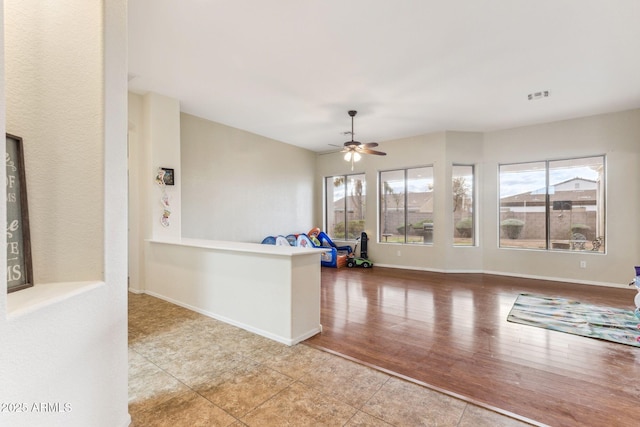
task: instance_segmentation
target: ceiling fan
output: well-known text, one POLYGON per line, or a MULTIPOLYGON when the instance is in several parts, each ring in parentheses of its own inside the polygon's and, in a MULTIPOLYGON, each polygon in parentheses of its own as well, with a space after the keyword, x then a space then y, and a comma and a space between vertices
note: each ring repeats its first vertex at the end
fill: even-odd
POLYGON ((352 171, 354 162, 359 161, 361 157, 361 154, 386 155, 386 153, 371 149, 378 146, 378 143, 374 142, 367 143, 363 143, 354 140, 354 118, 357 114, 357 110, 351 110, 347 112, 351 118, 351 140, 344 143, 342 152, 346 153, 344 159, 351 162, 351 167, 352 171))

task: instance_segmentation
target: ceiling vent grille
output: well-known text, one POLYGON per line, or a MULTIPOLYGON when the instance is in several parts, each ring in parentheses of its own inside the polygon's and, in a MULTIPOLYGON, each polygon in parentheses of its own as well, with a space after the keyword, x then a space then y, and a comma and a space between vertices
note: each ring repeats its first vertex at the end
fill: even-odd
POLYGON ((541 91, 532 93, 527 95, 528 100, 535 100, 549 97, 550 93, 547 89, 546 91, 541 91))

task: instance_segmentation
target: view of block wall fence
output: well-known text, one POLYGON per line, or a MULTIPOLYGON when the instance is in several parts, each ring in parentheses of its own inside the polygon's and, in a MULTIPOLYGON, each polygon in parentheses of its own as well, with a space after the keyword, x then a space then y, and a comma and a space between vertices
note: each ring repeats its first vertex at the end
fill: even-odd
MULTIPOLYGON (((596 226, 597 216, 595 211, 588 211, 584 208, 574 208, 572 211, 559 213, 556 211, 552 211, 550 217, 550 238, 553 240, 571 240, 571 226, 577 224, 583 224, 589 228, 585 231, 580 231, 588 241, 594 240, 597 236, 597 231, 596 226)), ((546 216, 546 212, 501 212, 500 221, 513 218, 523 221, 525 225, 523 227, 519 237, 521 239, 537 239, 544 238, 546 216)), ((503 231, 501 231, 501 238, 507 238, 503 231)))

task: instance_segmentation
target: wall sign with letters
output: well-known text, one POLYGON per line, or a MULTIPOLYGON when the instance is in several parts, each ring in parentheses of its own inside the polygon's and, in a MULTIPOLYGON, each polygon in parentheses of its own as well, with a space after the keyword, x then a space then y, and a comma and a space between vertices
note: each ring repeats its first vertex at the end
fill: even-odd
POLYGON ((7 228, 7 289, 8 293, 33 286, 33 278, 31 252, 27 195, 22 138, 6 134, 6 178, 7 228))

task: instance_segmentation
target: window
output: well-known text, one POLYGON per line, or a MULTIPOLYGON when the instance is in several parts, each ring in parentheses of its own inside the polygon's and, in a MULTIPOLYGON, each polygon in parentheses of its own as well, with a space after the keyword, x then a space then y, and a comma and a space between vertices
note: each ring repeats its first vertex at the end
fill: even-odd
POLYGON ((454 245, 463 246, 471 246, 475 245, 474 197, 474 165, 453 165, 452 172, 453 214, 453 220, 454 228, 453 232, 454 240, 454 245))
POLYGON ((604 252, 605 216, 604 212, 605 164, 605 156, 503 165, 499 165, 500 185, 500 247, 561 250, 587 250, 604 252))
POLYGON ((433 240, 433 166, 394 170, 380 172, 379 178, 380 186, 380 225, 380 242, 387 243, 431 244, 433 240))
POLYGON ((327 177, 325 179, 325 198, 326 202, 325 227, 327 234, 333 238, 349 240, 356 239, 364 229, 364 224, 366 208, 366 183, 364 174, 356 174, 327 177))

